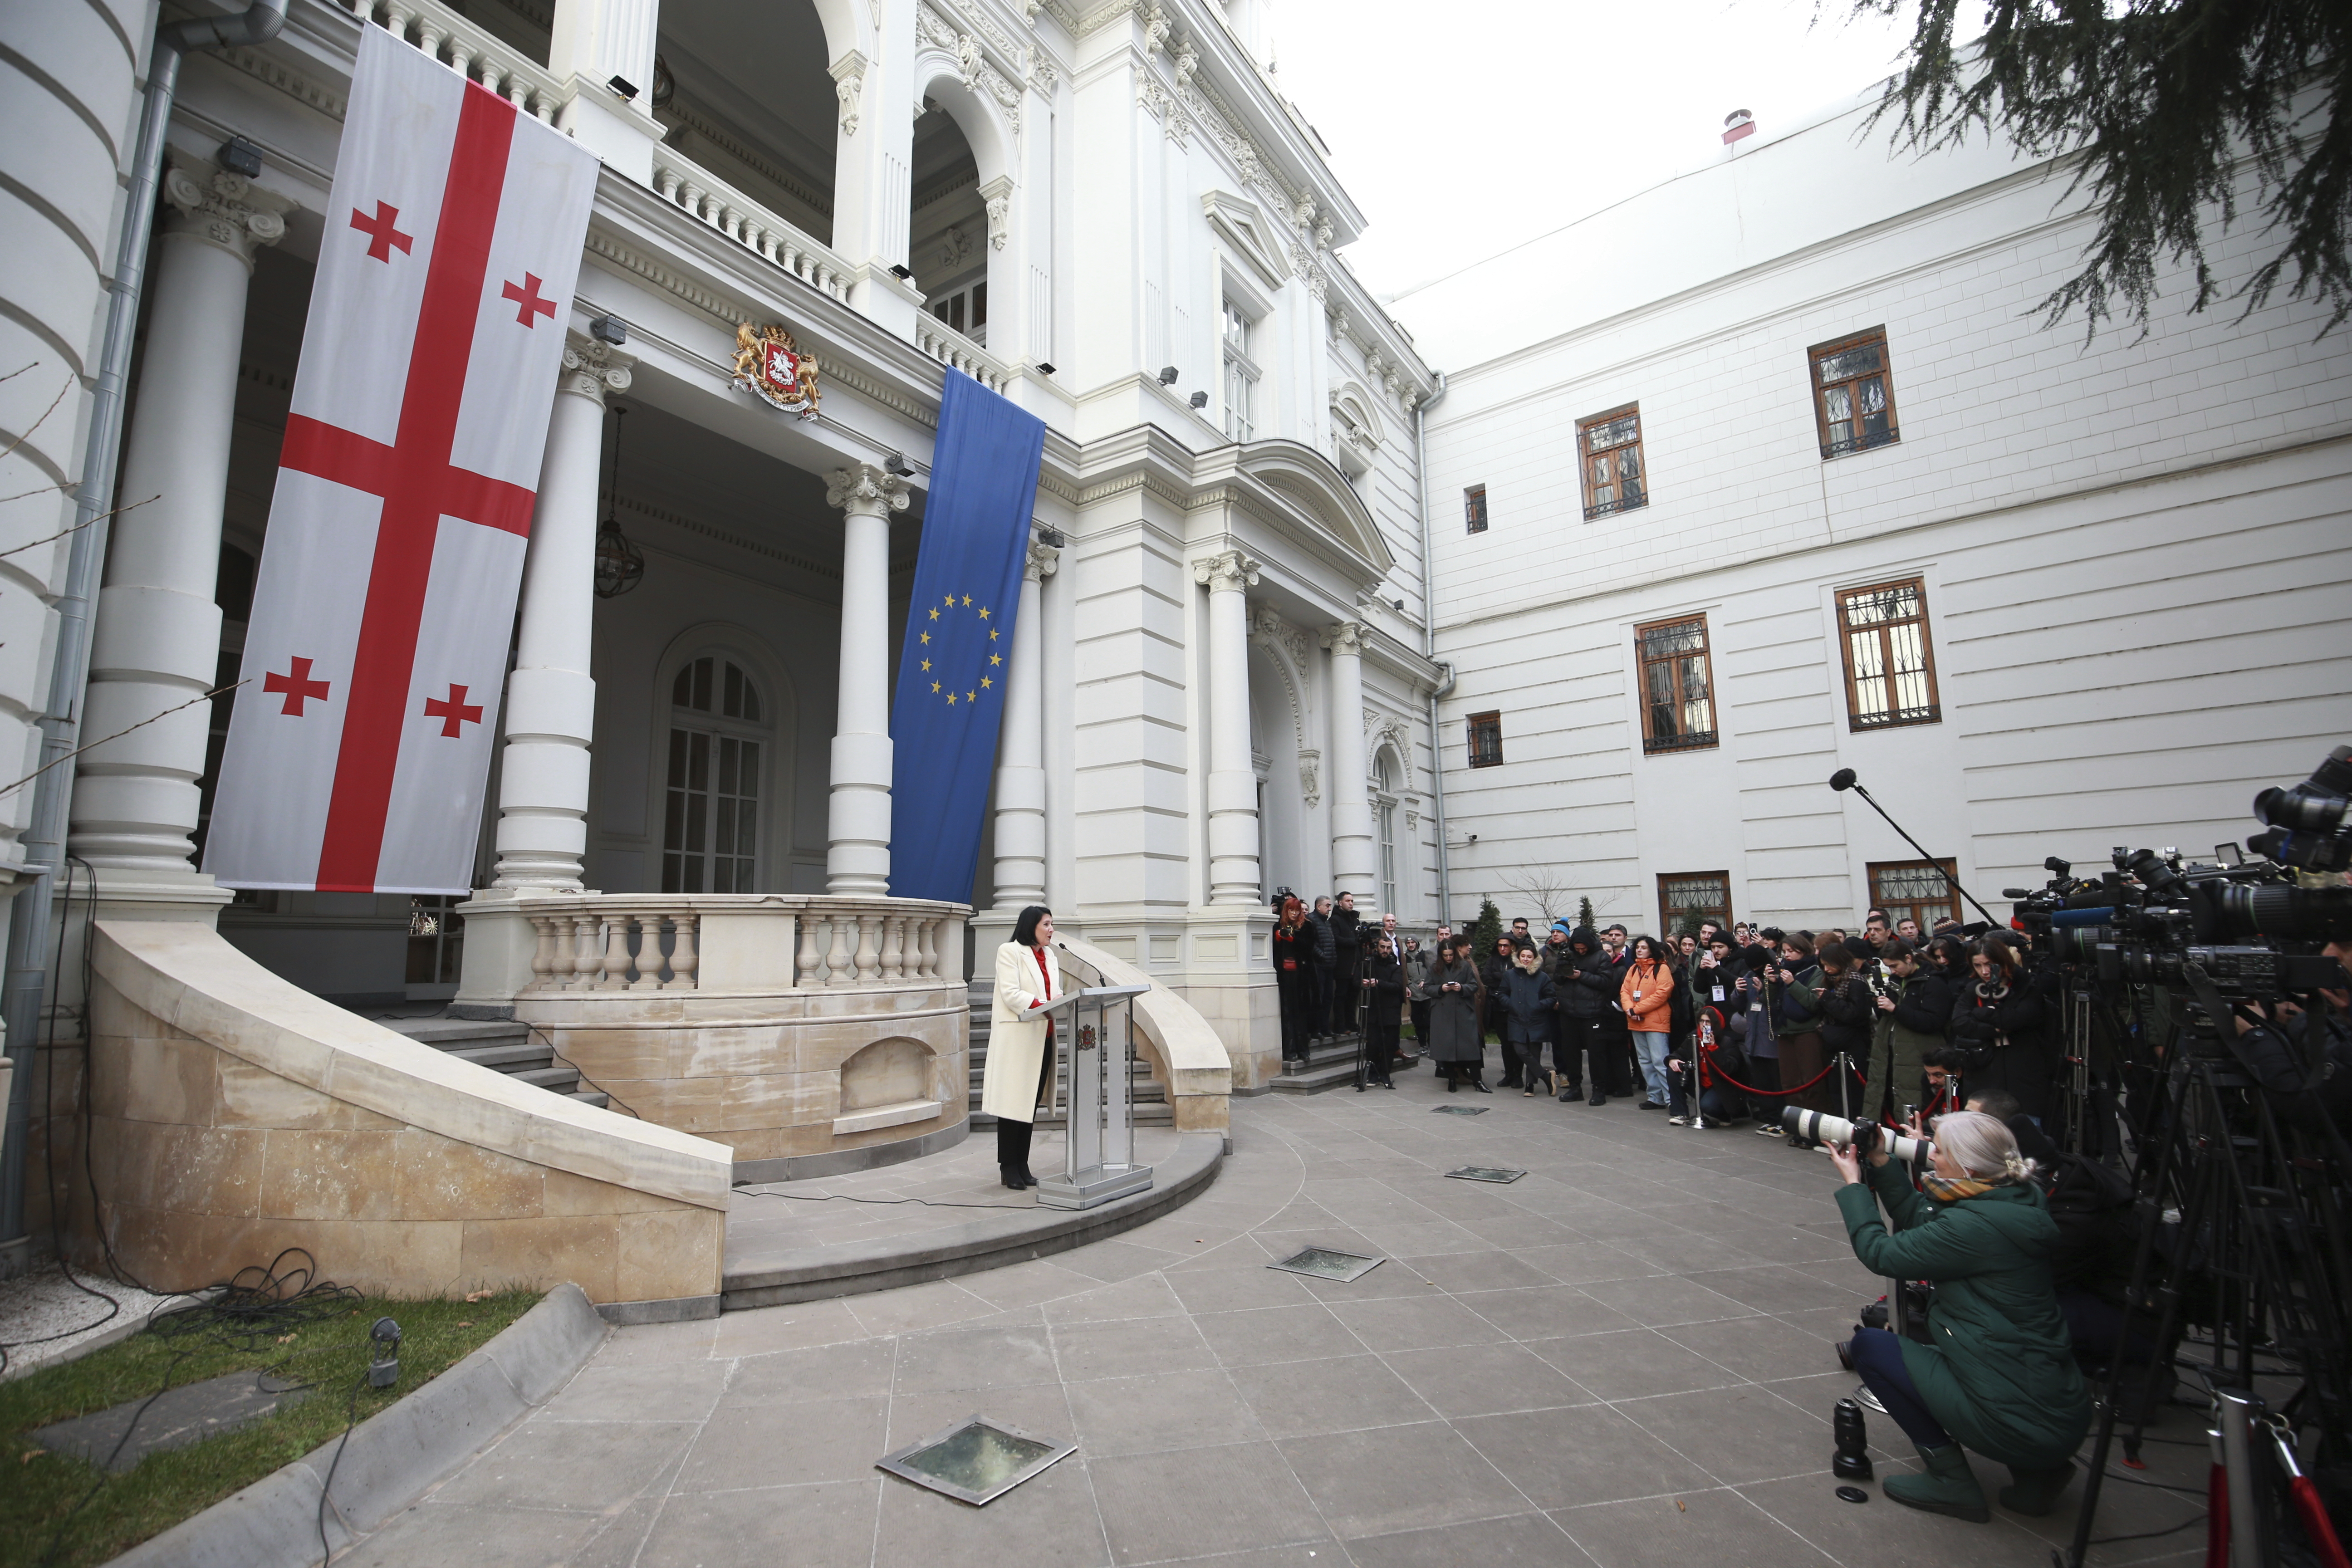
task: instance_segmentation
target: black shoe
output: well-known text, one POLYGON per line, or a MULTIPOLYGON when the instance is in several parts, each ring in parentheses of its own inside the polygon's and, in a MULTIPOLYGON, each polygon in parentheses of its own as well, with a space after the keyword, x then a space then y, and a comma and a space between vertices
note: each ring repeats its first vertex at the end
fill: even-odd
POLYGON ((1459 1080, 1449 1078, 1447 1081, 1448 1093, 1457 1092, 1459 1088, 1459 1080))
POLYGON ((1644 1110, 1659 1110, 1668 1109, 1662 1104, 1645 1100, 1640 1104, 1639 1109, 1644 1110))
POLYGON ((1608 1102, 1606 1095, 1595 1094, 1588 1101, 1589 1106, 1599 1107, 1605 1106, 1608 1102))
POLYGON ((1366 1082, 1362 1081, 1359 1081, 1355 1086, 1355 1091, 1360 1093, 1365 1092, 1368 1086, 1366 1082))
POLYGON ((1580 1085, 1571 1085, 1562 1089, 1557 1097, 1560 1103, 1570 1103, 1583 1097, 1583 1090, 1580 1085))
POLYGON ((1496 1087, 1504 1089, 1523 1088, 1522 1082, 1517 1079, 1507 1077, 1499 1080, 1496 1087))
POLYGON ((1493 1089, 1482 1080, 1475 1078, 1472 1081, 1472 1086, 1477 1092, 1486 1093, 1493 1093, 1493 1089))
POLYGON ((1394 1090, 1397 1086, 1388 1079, 1383 1079, 1379 1081, 1379 1086, 1384 1089, 1394 1090))
POLYGON ((1018 1191, 1026 1184, 1021 1180, 1019 1173, 1010 1167, 1001 1167, 1002 1183, 1004 1187, 1018 1191))

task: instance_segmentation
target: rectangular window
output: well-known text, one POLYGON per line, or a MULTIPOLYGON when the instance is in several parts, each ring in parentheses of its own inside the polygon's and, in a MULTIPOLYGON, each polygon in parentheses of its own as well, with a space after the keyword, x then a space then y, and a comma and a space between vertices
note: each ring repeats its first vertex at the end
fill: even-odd
POLYGON ((1923 934, 1932 932, 1935 921, 1941 918, 1960 919, 1960 902, 1954 880, 1954 861, 1946 859, 1937 861, 1916 861, 1869 863, 1867 868, 1872 907, 1885 910, 1891 923, 1897 925, 1906 918, 1915 920, 1923 934))
POLYGON ((1582 466, 1584 514, 1587 521, 1647 505, 1646 476, 1643 463, 1638 405, 1630 405, 1577 423, 1578 447, 1582 466))
POLYGON ((1499 710, 1471 714, 1467 721, 1469 763, 1473 768, 1497 765, 1503 762, 1502 741, 1499 710))
POLYGON ((752 892, 755 869, 760 746, 758 742, 675 726, 670 730, 662 892, 752 892))
POLYGON ((1899 438, 1891 395, 1891 378, 1884 328, 1811 348, 1809 353, 1823 460, 1896 442, 1899 438))
POLYGON ((1922 581, 1916 579, 1840 592, 1838 612, 1846 677, 1851 729, 1856 731, 1940 721, 1922 581))
POLYGON ((927 308, 933 316, 952 330, 969 336, 976 342, 985 345, 988 317, 986 281, 979 281, 950 293, 933 298, 928 301, 927 308))
POLYGON ((1710 919, 1727 930, 1732 922, 1727 871, 1713 871, 1701 873, 1661 874, 1657 878, 1661 935, 1669 938, 1697 934, 1699 923, 1710 919))
POLYGON ((1701 616, 1637 627, 1644 751, 1651 753, 1714 747, 1718 742, 1711 693, 1711 678, 1706 618, 1701 616))
POLYGON ((1487 531, 1488 518, 1486 488, 1483 484, 1466 488, 1464 493, 1466 531, 1471 534, 1487 531))
POLYGON ((1228 439, 1243 443, 1255 438, 1255 387, 1259 378, 1259 369, 1250 355, 1253 321, 1229 300, 1223 311, 1223 348, 1224 370, 1224 430, 1228 439))

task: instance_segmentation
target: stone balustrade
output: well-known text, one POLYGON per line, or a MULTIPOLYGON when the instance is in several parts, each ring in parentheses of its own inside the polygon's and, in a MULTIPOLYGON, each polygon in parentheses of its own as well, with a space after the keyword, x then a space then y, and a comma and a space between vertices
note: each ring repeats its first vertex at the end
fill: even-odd
POLYGON ((654 186, 664 198, 830 297, 847 301, 852 270, 837 254, 698 164, 665 146, 653 149, 654 186))
POLYGON ((541 66, 437 0, 343 0, 352 13, 364 21, 373 22, 512 102, 518 109, 551 124, 570 99, 556 79, 541 66))
MULTIPOLYGON (((527 994, 569 992, 674 992, 703 989, 702 926, 709 919, 725 952, 714 988, 724 990, 748 981, 753 989, 871 986, 936 981, 942 975, 941 931, 961 907, 903 900, 781 895, 599 895, 531 899, 525 910, 537 942, 527 994), (792 953, 790 968, 779 966, 776 954, 792 953)), ((958 954, 949 956, 949 967, 961 967, 958 954)))
POLYGON ((935 359, 966 374, 992 391, 1003 394, 1013 376, 1009 368, 987 354, 980 346, 926 312, 917 317, 916 340, 918 346, 935 359))

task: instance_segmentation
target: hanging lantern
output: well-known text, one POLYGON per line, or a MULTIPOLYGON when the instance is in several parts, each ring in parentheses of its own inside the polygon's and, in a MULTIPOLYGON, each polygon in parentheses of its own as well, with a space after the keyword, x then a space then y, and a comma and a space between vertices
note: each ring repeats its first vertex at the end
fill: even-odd
POLYGON ((626 593, 637 585, 645 574, 644 555, 622 531, 617 521, 617 478, 620 451, 620 420, 626 411, 615 406, 612 482, 608 496, 607 515, 600 528, 595 543, 594 592, 598 597, 610 599, 626 593))

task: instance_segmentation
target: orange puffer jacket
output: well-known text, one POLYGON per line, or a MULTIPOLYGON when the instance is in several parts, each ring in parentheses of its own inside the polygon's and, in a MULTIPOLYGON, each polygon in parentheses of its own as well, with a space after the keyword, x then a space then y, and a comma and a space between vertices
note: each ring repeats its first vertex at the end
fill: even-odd
POLYGON ((1674 977, 1663 963, 1634 960, 1621 984, 1620 1000, 1631 1031, 1664 1032, 1670 1026, 1674 977))

